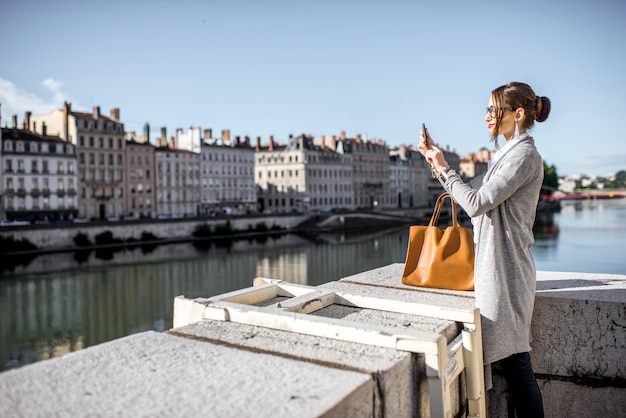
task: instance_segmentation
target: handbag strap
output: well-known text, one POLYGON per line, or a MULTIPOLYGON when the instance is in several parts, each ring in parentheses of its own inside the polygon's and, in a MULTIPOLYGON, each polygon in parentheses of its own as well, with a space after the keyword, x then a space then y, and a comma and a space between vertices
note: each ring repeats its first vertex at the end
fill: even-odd
POLYGON ((429 226, 437 226, 439 221, 440 215, 442 209, 443 203, 446 198, 450 198, 452 209, 452 225, 458 228, 457 213, 457 209, 455 201, 451 198, 448 192, 445 192, 440 195, 437 200, 435 204, 434 210, 429 223, 429 226))

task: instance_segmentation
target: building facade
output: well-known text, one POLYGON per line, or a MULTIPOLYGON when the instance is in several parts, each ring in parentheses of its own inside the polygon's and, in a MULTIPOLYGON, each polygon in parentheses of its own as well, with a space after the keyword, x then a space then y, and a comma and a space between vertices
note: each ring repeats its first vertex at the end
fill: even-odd
POLYGON ((238 136, 234 141, 230 141, 230 134, 228 130, 223 131, 221 138, 212 138, 212 130, 205 130, 201 152, 201 213, 205 214, 228 213, 249 213, 257 210, 257 191, 255 183, 255 152, 247 136, 242 142, 238 136))
POLYGON ((131 134, 126 134, 126 165, 125 169, 126 205, 127 212, 125 216, 129 218, 143 218, 156 216, 156 200, 157 192, 156 187, 155 164, 155 148, 149 141, 149 136, 137 137, 131 134))
POLYGON ((156 193, 156 208, 157 216, 167 218, 172 217, 197 216, 201 211, 200 163, 200 154, 174 148, 174 141, 164 145, 163 138, 155 150, 156 177, 155 181, 156 193))
POLYGON ((74 112, 71 108, 71 104, 66 102, 62 110, 56 110, 49 114, 30 117, 24 122, 35 132, 38 127, 45 126, 48 132, 75 146, 78 160, 79 216, 94 219, 103 219, 122 216, 126 213, 124 180, 125 154, 124 125, 120 122, 120 112, 118 108, 112 109, 110 116, 102 115, 98 106, 93 107, 93 113, 74 112))
MULTIPOLYGON (((78 215, 77 195, 76 153, 74 146, 58 137, 47 136, 45 124, 41 135, 25 129, 9 128, 1 128, 0 141, 1 155, 0 159, 1 217, 11 220, 22 219, 32 222, 46 222, 72 219, 78 215)), ((18 123, 14 117, 14 126, 18 123)))
POLYGON ((296 138, 290 136, 287 146, 279 146, 271 136, 267 147, 262 147, 257 138, 255 176, 258 189, 259 210, 268 213, 276 213, 296 211, 329 211, 336 208, 354 209, 352 165, 350 154, 346 153, 343 142, 337 141, 329 145, 324 138, 318 140, 320 145, 315 145, 315 140, 309 135, 303 135, 296 138))
POLYGON ((350 151, 352 155, 354 197, 356 207, 364 209, 373 209, 386 207, 390 208, 395 206, 397 200, 390 195, 390 172, 389 149, 384 141, 379 141, 363 140, 359 133, 354 139, 345 139, 345 132, 341 132, 340 139, 350 144, 350 151))

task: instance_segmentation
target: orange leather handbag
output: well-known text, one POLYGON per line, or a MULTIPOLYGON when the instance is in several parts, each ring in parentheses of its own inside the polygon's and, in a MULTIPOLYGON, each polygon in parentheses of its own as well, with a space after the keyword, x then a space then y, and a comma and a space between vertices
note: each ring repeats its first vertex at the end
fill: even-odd
POLYGON ((463 227, 458 224, 456 203, 450 197, 448 193, 442 193, 437 200, 428 226, 411 226, 405 266, 402 278, 402 284, 424 287, 457 290, 474 290, 474 252, 473 233, 471 229, 463 227), (446 198, 450 198, 452 209, 452 225, 443 230, 437 227, 443 203, 446 198))

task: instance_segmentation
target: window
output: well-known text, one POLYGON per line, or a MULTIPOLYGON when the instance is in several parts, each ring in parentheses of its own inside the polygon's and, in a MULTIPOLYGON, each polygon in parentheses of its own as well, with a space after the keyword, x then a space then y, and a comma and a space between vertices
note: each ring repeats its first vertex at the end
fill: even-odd
POLYGON ((4 146, 4 151, 12 151, 13 149, 13 145, 12 141, 5 141, 4 146))
POLYGON ((13 189, 13 178, 7 178, 6 181, 6 190, 8 191, 12 191, 13 189))
POLYGON ((5 162, 5 172, 9 172, 7 173, 13 172, 12 161, 11 159, 7 159, 5 162))
POLYGON ((95 164, 95 157, 93 153, 90 153, 89 156, 89 164, 95 164))
POLYGON ((92 147, 94 146, 94 139, 91 135, 91 137, 89 137, 89 146, 92 147))
POLYGON ((45 173, 49 173, 48 162, 49 161, 45 160, 43 161, 42 162, 42 172, 45 173))
POLYGON ((104 140, 101 136, 99 139, 99 147, 102 148, 104 147, 104 140))
POLYGON ((31 173, 37 173, 38 171, 38 161, 36 160, 32 160, 31 163, 31 173))
POLYGON ((81 134, 81 136, 79 136, 79 146, 82 146, 80 147, 84 146, 84 138, 81 134))
POLYGON ((23 173, 24 171, 24 161, 22 160, 18 160, 18 172, 23 173))
POLYGON ((64 173, 64 164, 61 160, 60 162, 59 160, 58 165, 57 173, 61 174, 64 173))

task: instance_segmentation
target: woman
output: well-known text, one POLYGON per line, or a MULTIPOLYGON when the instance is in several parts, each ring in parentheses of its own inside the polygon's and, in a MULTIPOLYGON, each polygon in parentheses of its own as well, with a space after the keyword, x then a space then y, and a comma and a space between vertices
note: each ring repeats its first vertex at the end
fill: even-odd
POLYGON ((543 417, 543 402, 530 362, 530 328, 536 288, 536 272, 531 250, 534 239, 532 230, 543 177, 543 161, 536 148, 534 140, 526 131, 535 123, 546 120, 550 111, 550 100, 546 97, 538 97, 528 84, 513 82, 493 90, 485 118, 493 140, 498 148, 497 137, 503 136, 507 143, 495 153, 488 166, 487 172, 466 184, 457 173, 449 168, 441 149, 436 146, 428 131, 420 133, 420 143, 418 148, 453 199, 472 217, 475 246, 475 292, 476 304, 481 313, 483 336, 484 360, 486 365, 500 361, 518 417, 543 417))

